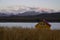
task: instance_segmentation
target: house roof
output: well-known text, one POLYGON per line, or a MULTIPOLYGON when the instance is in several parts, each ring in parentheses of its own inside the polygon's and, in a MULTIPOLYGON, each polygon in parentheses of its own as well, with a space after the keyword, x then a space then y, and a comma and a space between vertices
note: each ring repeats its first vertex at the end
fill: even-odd
POLYGON ((48 25, 51 26, 44 18, 43 21, 44 22, 48 25))

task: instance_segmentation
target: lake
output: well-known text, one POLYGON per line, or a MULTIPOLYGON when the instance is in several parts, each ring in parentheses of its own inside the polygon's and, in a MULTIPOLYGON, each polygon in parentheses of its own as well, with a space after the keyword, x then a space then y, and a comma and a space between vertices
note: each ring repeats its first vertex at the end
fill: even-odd
MULTIPOLYGON (((0 22, 0 26, 2 26, 7 27, 5 26, 10 27, 14 26, 16 27, 20 27, 27 28, 25 27, 30 28, 34 28, 34 26, 38 23, 33 23, 29 22, 31 23, 23 22, 0 22)), ((51 24, 51 29, 60 29, 60 23, 51 23, 49 21, 49 24, 51 24)))

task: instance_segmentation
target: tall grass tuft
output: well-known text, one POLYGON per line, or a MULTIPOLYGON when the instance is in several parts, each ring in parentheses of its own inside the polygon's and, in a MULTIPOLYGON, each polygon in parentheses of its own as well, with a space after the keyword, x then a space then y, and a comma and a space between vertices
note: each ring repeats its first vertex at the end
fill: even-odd
POLYGON ((0 40, 60 40, 60 30, 42 30, 34 29, 32 28, 33 29, 25 28, 21 28, 17 27, 19 28, 15 27, 10 28, 6 27, 0 27, 0 40))

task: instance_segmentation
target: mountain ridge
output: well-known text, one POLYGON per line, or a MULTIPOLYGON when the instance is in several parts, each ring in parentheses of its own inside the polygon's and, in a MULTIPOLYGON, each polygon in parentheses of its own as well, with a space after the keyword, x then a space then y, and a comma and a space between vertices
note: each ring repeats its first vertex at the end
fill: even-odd
POLYGON ((13 14, 23 13, 29 11, 34 11, 42 13, 43 11, 46 12, 50 13, 53 12, 57 12, 55 10, 51 9, 43 8, 37 7, 33 7, 21 6, 18 6, 14 7, 9 7, 0 9, 0 12, 5 13, 15 13, 13 14))

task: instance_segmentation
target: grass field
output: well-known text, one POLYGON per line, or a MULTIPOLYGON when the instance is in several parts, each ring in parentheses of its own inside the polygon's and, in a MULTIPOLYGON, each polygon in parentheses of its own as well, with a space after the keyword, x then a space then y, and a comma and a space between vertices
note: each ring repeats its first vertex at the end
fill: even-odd
POLYGON ((60 40, 60 30, 41 30, 30 28, 32 29, 26 28, 21 28, 17 27, 19 28, 14 27, 10 28, 6 27, 0 27, 0 40, 60 40))

